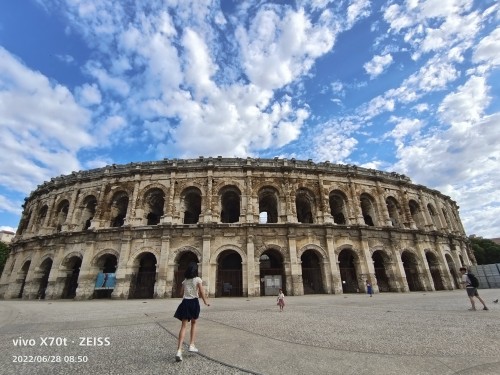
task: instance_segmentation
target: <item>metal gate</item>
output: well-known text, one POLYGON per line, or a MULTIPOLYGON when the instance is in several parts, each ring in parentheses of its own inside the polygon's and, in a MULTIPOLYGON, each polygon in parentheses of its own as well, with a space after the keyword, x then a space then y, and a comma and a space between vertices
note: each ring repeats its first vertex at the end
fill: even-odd
POLYGON ((260 274, 261 281, 260 286, 261 286, 260 291, 261 296, 265 296, 272 295, 274 296, 278 294, 279 288, 281 288, 285 295, 287 294, 286 288, 286 284, 283 282, 285 278, 283 270, 279 268, 275 269, 271 268, 261 269, 260 274), (276 278, 280 277, 280 287, 275 287, 276 282, 276 278), (274 281, 272 287, 271 284, 270 278, 265 276, 272 276, 274 281))
POLYGON ((359 288, 358 281, 356 276, 356 272, 355 268, 340 268, 340 272, 342 281, 342 285, 343 293, 355 293, 359 292, 359 288))
POLYGON ((303 282, 304 294, 319 294, 324 293, 322 282, 321 271, 319 268, 302 268, 302 274, 303 282))
POLYGON ((131 281, 131 298, 140 299, 144 299, 153 298, 154 294, 154 287, 156 279, 156 272, 140 272, 137 274, 133 274, 131 281))
POLYGON ((242 270, 238 269, 235 270, 219 269, 218 272, 216 288, 216 296, 219 297, 225 296, 238 297, 243 296, 242 279, 242 270))

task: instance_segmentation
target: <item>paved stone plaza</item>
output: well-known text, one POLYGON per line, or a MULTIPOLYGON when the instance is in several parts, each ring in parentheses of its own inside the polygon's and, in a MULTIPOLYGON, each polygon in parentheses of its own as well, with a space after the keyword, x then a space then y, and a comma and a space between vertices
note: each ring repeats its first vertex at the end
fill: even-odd
POLYGON ((179 322, 171 316, 181 299, 142 300, 42 301, 25 301, 13 300, 0 302, 0 374, 250 374, 496 374, 500 374, 500 305, 491 302, 500 297, 500 289, 480 290, 491 311, 468 311, 469 303, 464 290, 453 291, 377 294, 373 298, 360 294, 287 297, 285 311, 280 314, 274 297, 249 298, 211 298, 211 307, 202 307, 197 343, 200 354, 185 353, 183 362, 176 363, 174 359, 179 322))

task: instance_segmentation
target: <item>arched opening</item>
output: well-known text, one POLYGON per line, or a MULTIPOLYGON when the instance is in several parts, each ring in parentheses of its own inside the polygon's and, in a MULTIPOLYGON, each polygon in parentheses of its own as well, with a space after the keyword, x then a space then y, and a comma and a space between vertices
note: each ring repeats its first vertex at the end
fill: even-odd
POLYGON ((324 293, 324 290, 321 264, 320 259, 315 251, 311 250, 306 250, 301 256, 301 260, 302 274, 304 294, 319 294, 324 293))
POLYGON ((443 206, 442 211, 442 213, 446 223, 446 227, 447 229, 451 229, 451 226, 446 209, 443 206))
POLYGON ((55 225, 57 232, 59 232, 62 230, 62 226, 66 221, 69 209, 69 204, 68 200, 62 200, 58 205, 56 210, 55 225))
POLYGON ((216 297, 228 296, 229 297, 238 297, 243 296, 242 275, 242 258, 236 251, 230 250, 225 250, 218 256, 217 265, 216 297))
POLYGON ((185 192, 184 199, 184 217, 183 224, 195 224, 199 222, 199 217, 201 213, 201 201, 202 203, 201 192, 195 188, 191 188, 185 192))
POLYGON ((333 218, 335 224, 342 225, 346 225, 348 216, 347 211, 347 204, 346 206, 347 199, 343 193, 339 191, 332 191, 329 196, 330 212, 333 218))
POLYGON ((40 267, 41 277, 39 282, 39 286, 37 294, 37 298, 40 299, 45 299, 47 286, 48 286, 48 281, 52 266, 53 262, 52 259, 48 258, 43 261, 40 267))
POLYGON ((117 259, 115 255, 109 254, 105 254, 99 258, 96 264, 99 269, 96 280, 94 291, 94 298, 99 299, 106 298, 110 298, 115 286, 116 278, 117 259))
POLYGON ((388 276, 386 270, 386 260, 387 256, 382 250, 378 250, 373 253, 372 258, 374 263, 375 275, 377 282, 378 287, 380 292, 388 292, 391 290, 388 276))
POLYGON ((175 266, 174 277, 172 288, 172 298, 182 298, 181 292, 181 288, 184 278, 184 274, 189 264, 193 262, 196 263, 200 263, 195 253, 191 251, 184 251, 180 256, 177 261, 175 266))
POLYGON ((261 296, 267 296, 271 295, 276 296, 281 288, 285 294, 287 294, 286 290, 285 275, 282 254, 273 249, 268 249, 259 257, 260 279, 261 283, 260 288, 260 292, 261 296))
POLYGON ((258 195, 259 199, 259 213, 267 212, 267 223, 278 223, 278 194, 275 188, 267 187, 260 190, 258 195))
POLYGON ((132 274, 130 298, 141 299, 150 299, 154 297, 154 288, 156 280, 156 265, 157 261, 155 255, 149 252, 147 252, 140 255, 137 273, 132 274))
POLYGON ((23 216, 20 222, 19 227, 17 233, 20 235, 25 232, 28 228, 29 223, 31 219, 31 212, 30 210, 27 214, 23 214, 23 216))
POLYGON ((368 194, 364 193, 360 195, 360 201, 361 209, 365 224, 369 226, 373 226, 377 225, 376 218, 377 218, 374 201, 372 197, 368 194))
POLYGON ((410 200, 409 203, 409 207, 411 216, 417 227, 418 228, 423 228, 424 226, 424 222, 422 217, 422 213, 419 204, 414 200, 410 200))
POLYGON ((429 203, 427 206, 427 208, 433 224, 436 229, 439 228, 438 223, 438 218, 437 213, 434 207, 429 203))
POLYGON ((339 257, 339 266, 342 284, 343 293, 356 293, 360 290, 358 282, 355 261, 357 261, 357 256, 354 251, 349 249, 345 249, 340 252, 339 257))
POLYGON ((83 230, 88 230, 95 215, 97 203, 97 201, 95 197, 91 195, 91 196, 86 197, 83 202, 83 207, 81 219, 82 227, 83 230))
POLYGON ((21 270, 22 275, 21 278, 21 283, 20 290, 18 294, 18 298, 22 298, 23 297, 24 289, 25 287, 27 274, 29 270, 31 263, 31 261, 26 261, 22 267, 21 270))
POLYGON ((418 261, 416 256, 412 253, 408 251, 404 251, 401 258, 402 258, 403 265, 405 272, 406 277, 408 286, 410 291, 422 291, 424 290, 418 269, 418 261))
POLYGON ((460 282, 453 259, 452 258, 449 254, 446 254, 445 257, 447 262, 448 268, 453 279, 455 289, 459 289, 460 282))
POLYGON ((124 225, 125 220, 127 212, 129 200, 127 193, 124 192, 120 192, 115 194, 111 204, 111 227, 120 227, 124 225))
POLYGON ((391 196, 386 199, 386 204, 389 216, 390 219, 393 227, 402 227, 401 212, 400 206, 398 202, 394 197, 391 196))
POLYGON ((159 225, 161 218, 164 214, 164 205, 165 201, 164 197, 165 195, 162 189, 157 188, 153 188, 146 192, 144 197, 145 209, 146 214, 147 225, 159 225))
POLYGON ((443 290, 445 289, 441 273, 439 268, 439 264, 438 260, 435 255, 431 252, 426 252, 426 258, 429 268, 434 284, 435 290, 443 290))
POLYGON ((305 189, 298 189, 296 196, 296 207, 297 219, 299 223, 314 223, 314 196, 309 190, 305 189))
POLYGON ((76 292, 78 285, 78 279, 81 265, 82 261, 80 257, 75 256, 70 258, 66 264, 68 271, 67 275, 64 282, 64 287, 63 292, 61 298, 66 299, 71 299, 76 296, 76 292))
POLYGON ((221 196, 221 204, 222 208, 221 213, 221 223, 234 223, 239 222, 240 212, 240 194, 238 189, 229 187, 224 189, 221 196))
POLYGON ((40 228, 42 228, 45 222, 48 211, 48 207, 49 206, 45 205, 40 209, 38 216, 38 219, 36 224, 36 228, 35 232, 40 228))

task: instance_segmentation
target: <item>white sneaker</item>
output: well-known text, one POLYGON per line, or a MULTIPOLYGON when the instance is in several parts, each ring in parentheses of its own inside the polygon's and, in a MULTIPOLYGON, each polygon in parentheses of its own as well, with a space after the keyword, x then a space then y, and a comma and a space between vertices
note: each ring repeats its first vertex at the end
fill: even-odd
POLYGON ((193 345, 190 345, 188 351, 191 352, 196 352, 200 351, 193 345))
POLYGON ((178 350, 175 356, 176 362, 179 362, 183 360, 182 355, 182 351, 180 350, 178 350))

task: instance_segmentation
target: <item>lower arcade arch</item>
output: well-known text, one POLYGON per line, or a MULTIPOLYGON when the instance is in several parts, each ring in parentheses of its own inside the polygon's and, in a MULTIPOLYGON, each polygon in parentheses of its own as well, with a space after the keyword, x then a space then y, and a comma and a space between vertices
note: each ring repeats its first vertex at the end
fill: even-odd
POLYGON ((98 272, 95 283, 93 297, 97 299, 110 298, 113 291, 114 285, 109 282, 112 279, 114 279, 117 267, 117 256, 108 253, 103 255, 97 259, 96 264, 97 269, 98 267, 98 272))
POLYGON ((179 256, 175 265, 173 285, 172 286, 172 298, 182 298, 181 289, 184 278, 184 274, 188 267, 189 263, 198 263, 199 261, 197 256, 194 252, 190 251, 185 251, 179 256))
POLYGON ((52 268, 53 262, 52 258, 48 258, 44 260, 40 266, 40 272, 39 279, 38 277, 34 280, 38 279, 38 286, 37 297, 39 299, 45 299, 46 294, 46 290, 48 286, 48 282, 50 273, 52 268))
POLYGON ((155 255, 149 252, 144 252, 135 260, 134 265, 135 270, 132 274, 129 296, 133 299, 150 299, 154 297, 154 290, 156 279, 156 267, 157 261, 155 255))
POLYGON ((263 296, 270 296, 268 295, 276 296, 280 288, 287 295, 285 273, 284 267, 283 258, 280 252, 274 249, 270 249, 263 252, 259 259, 260 279, 260 295, 263 296))
POLYGON ((21 269, 20 276, 20 287, 19 292, 17 296, 19 298, 23 298, 24 290, 26 284, 26 280, 29 268, 31 264, 31 261, 26 261, 22 267, 21 269))
POLYGON ((379 292, 388 292, 392 291, 391 289, 391 285, 387 270, 390 260, 388 256, 382 250, 378 250, 373 253, 372 258, 374 266, 375 275, 377 282, 379 292))
POLYGON ((359 265, 359 260, 357 254, 353 250, 347 249, 343 249, 339 254, 339 268, 341 277, 343 293, 359 293, 360 288, 357 275, 357 271, 356 266, 359 265))
POLYGON ((323 281, 324 279, 323 268, 322 270, 320 259, 317 254, 314 250, 306 250, 301 256, 302 275, 304 294, 320 294, 325 293, 324 285, 323 281))
POLYGON ((455 264, 452 258, 449 254, 446 254, 445 256, 445 260, 446 259, 449 271, 452 277, 455 289, 459 289, 460 285, 460 281, 461 281, 456 271, 456 269, 455 264))
POLYGON ((408 251, 404 251, 401 257, 403 264, 404 269, 409 290, 412 291, 424 291, 424 287, 423 287, 421 279, 421 275, 418 268, 418 260, 416 256, 412 253, 408 251))
POLYGON ((426 258, 429 268, 434 285, 435 290, 445 290, 441 271, 440 270, 439 263, 437 258, 434 254, 430 252, 426 252, 426 258))
POLYGON ((233 250, 225 250, 219 254, 217 261, 217 273, 215 297, 221 297, 225 296, 232 297, 238 297, 243 296, 242 273, 242 259, 239 253, 233 250))
POLYGON ((76 296, 76 292, 78 285, 78 279, 82 262, 81 258, 77 256, 72 256, 66 263, 66 270, 67 274, 64 278, 63 285, 64 285, 62 293, 61 298, 66 299, 71 299, 76 296))

